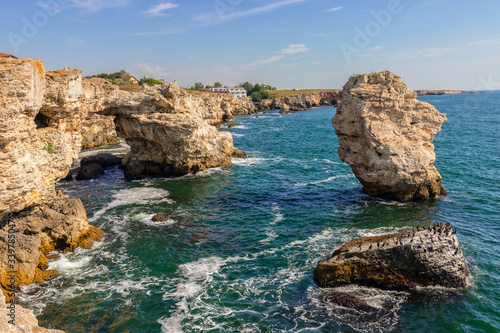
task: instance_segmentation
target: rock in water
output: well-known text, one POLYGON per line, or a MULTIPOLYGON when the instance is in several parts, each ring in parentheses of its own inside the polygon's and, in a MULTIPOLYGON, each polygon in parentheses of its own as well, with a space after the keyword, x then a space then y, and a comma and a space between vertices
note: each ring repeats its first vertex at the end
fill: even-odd
POLYGON ((343 88, 343 98, 339 103, 336 114, 332 121, 339 143, 338 153, 341 160, 349 164, 362 185, 364 193, 373 196, 403 201, 424 200, 440 195, 445 195, 446 191, 441 182, 441 176, 433 164, 435 157, 433 142, 434 137, 440 130, 443 123, 447 120, 446 115, 439 112, 432 105, 416 100, 417 94, 403 83, 402 79, 388 71, 381 73, 353 75, 343 88))
POLYGON ((339 306, 354 309, 361 312, 370 313, 382 313, 384 310, 373 307, 369 305, 363 300, 355 296, 347 294, 332 294, 334 295, 329 295, 324 298, 324 302, 335 304, 339 306))
POLYGON ((465 288, 468 274, 466 263, 457 238, 450 225, 436 223, 429 229, 372 237, 366 237, 347 243, 333 253, 332 258, 319 263, 314 272, 314 278, 320 287, 331 287, 352 283, 389 289, 407 289, 419 286, 438 286, 454 288, 465 288))

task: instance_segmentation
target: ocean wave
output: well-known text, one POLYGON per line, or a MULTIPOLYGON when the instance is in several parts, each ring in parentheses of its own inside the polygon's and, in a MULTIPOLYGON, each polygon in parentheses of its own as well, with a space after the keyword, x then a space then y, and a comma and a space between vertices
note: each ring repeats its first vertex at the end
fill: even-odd
POLYGON ((151 187, 135 187, 121 190, 117 192, 112 195, 113 200, 109 203, 103 208, 97 211, 89 221, 94 222, 99 218, 105 213, 111 209, 121 206, 136 204, 140 204, 159 203, 165 202, 171 204, 175 202, 168 198, 169 192, 165 190, 157 188, 151 187))
POLYGON ((333 176, 326 179, 315 181, 303 183, 298 183, 293 186, 298 186, 302 187, 310 185, 317 185, 322 183, 331 182, 338 179, 344 179, 351 178, 354 176, 352 175, 335 175, 337 176, 333 176))

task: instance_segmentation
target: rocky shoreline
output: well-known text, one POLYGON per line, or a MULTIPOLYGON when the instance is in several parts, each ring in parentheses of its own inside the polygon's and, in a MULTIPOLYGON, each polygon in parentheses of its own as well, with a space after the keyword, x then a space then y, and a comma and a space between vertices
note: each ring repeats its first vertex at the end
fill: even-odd
POLYGON ((265 100, 259 103, 255 103, 256 107, 259 111, 266 111, 279 109, 281 113, 292 113, 298 111, 303 111, 318 107, 333 106, 337 106, 337 103, 342 99, 342 90, 324 90, 319 92, 304 93, 295 95, 278 97, 271 100, 265 100))
POLYGON ((456 90, 415 90, 418 96, 437 95, 446 95, 467 94, 471 94, 484 93, 481 91, 476 91, 456 90))
MULTIPOLYGON (((254 113, 257 109, 246 99, 237 100, 231 96, 212 95, 203 97, 191 97, 175 83, 152 88, 145 86, 140 93, 123 92, 103 79, 83 79, 79 69, 64 69, 46 73, 41 60, 7 58, 0 65, 0 162, 0 286, 10 305, 19 286, 47 280, 59 274, 56 270, 48 270, 47 256, 89 247, 104 237, 103 232, 89 224, 82 202, 78 199, 72 199, 55 190, 55 183, 67 176, 81 149, 115 142, 123 136, 133 149, 125 158, 124 168, 129 179, 142 175, 171 176, 200 171, 210 167, 231 165, 231 154, 245 154, 233 147, 231 135, 216 129, 223 121, 231 120, 234 114, 254 113)), ((26 310, 16 305, 17 311, 16 323, 27 318, 21 316, 26 310)))
MULTIPOLYGON (((55 190, 55 183, 67 177, 82 148, 95 147, 124 138, 131 149, 120 163, 128 180, 148 176, 172 177, 230 165, 232 156, 244 157, 245 153, 234 147, 231 134, 217 129, 223 122, 233 119, 233 115, 254 114, 260 109, 279 109, 282 114, 328 105, 338 105, 336 116, 332 121, 339 140, 339 157, 349 164, 367 194, 401 201, 430 199, 446 193, 439 174, 433 165, 435 158, 432 141, 447 117, 430 105, 416 100, 416 93, 406 87, 400 78, 389 72, 352 76, 342 91, 324 91, 277 98, 257 106, 245 98, 238 99, 226 94, 191 95, 174 82, 157 87, 144 86, 140 92, 126 92, 102 79, 83 79, 79 69, 65 69, 46 73, 42 61, 31 59, 6 59, 0 66, 0 258, 0 287, 11 305, 19 286, 47 280, 57 275, 57 270, 48 270, 48 257, 80 248, 88 248, 105 237, 102 231, 90 224, 81 200, 70 198, 55 190)), ((467 269, 456 236, 449 225, 436 225, 427 229, 351 242, 336 251, 330 260, 320 263, 314 273, 319 286, 332 286, 339 282, 365 282, 370 285, 403 288, 419 285, 442 285, 457 288, 464 288, 467 269), (389 269, 387 276, 382 276, 380 266, 389 269), (421 272, 426 272, 427 280, 422 280, 421 272), (408 266, 409 262, 419 262, 417 266, 408 266)), ((19 306, 18 320, 30 321, 32 330, 37 326, 36 319, 19 306)), ((94 157, 81 164, 105 169, 107 162, 94 157)), ((334 299, 341 304, 356 303, 370 311, 365 305, 346 296, 334 299)), ((0 298, 0 308, 6 309, 0 298)))

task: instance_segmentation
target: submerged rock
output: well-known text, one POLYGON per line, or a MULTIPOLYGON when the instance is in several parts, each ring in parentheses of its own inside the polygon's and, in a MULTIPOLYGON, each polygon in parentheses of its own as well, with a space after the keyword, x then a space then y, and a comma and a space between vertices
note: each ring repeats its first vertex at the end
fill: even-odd
POLYGON ((405 85, 400 77, 388 71, 378 73, 355 75, 344 85, 343 98, 339 103, 336 114, 332 121, 339 143, 338 153, 341 160, 349 164, 353 172, 363 186, 364 193, 373 196, 403 201, 416 200, 425 200, 440 195, 445 195, 446 191, 441 182, 441 176, 433 164, 435 160, 434 146, 432 144, 434 137, 440 130, 443 123, 447 120, 446 115, 439 112, 432 105, 416 100, 417 94, 405 85))
POLYGON ((332 294, 334 295, 329 295, 324 298, 324 301, 328 303, 335 304, 339 306, 348 308, 367 313, 376 313, 383 312, 383 310, 374 307, 367 304, 367 302, 363 300, 358 297, 348 294, 332 294))
POLYGON ((373 237, 366 237, 347 243, 333 253, 332 258, 319 263, 314 271, 314 278, 320 287, 331 287, 352 283, 389 289, 407 289, 419 286, 439 286, 453 288, 466 288, 466 280, 468 273, 465 260, 455 233, 449 224, 445 225, 437 223, 427 229, 418 229, 406 232, 373 237))

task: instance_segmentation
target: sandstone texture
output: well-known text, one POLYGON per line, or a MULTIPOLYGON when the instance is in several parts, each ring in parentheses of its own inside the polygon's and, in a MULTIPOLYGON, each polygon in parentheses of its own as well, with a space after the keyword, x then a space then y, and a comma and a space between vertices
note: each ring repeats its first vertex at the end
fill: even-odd
POLYGON ((466 280, 468 273, 465 260, 456 235, 449 224, 444 225, 436 223, 428 228, 418 228, 408 232, 398 233, 373 237, 366 237, 347 243, 333 253, 332 258, 319 263, 314 271, 314 278, 320 287, 334 287, 340 285, 352 283, 389 289, 408 289, 416 287, 438 286, 453 288, 466 288, 466 280))
POLYGON ((219 132, 216 127, 224 118, 225 111, 224 96, 214 95, 211 101, 216 104, 207 103, 205 99, 188 93, 174 82, 157 87, 144 87, 141 93, 127 93, 119 92, 116 98, 107 100, 100 114, 116 116, 115 122, 119 135, 125 138, 132 150, 122 159, 126 178, 133 179, 141 175, 162 176, 178 176, 190 173, 194 173, 213 167, 222 167, 231 165, 231 155, 234 149, 231 134, 226 132, 219 132))
POLYGON ((341 160, 349 164, 353 172, 363 186, 363 190, 367 195, 403 201, 424 200, 440 195, 445 195, 446 191, 441 182, 441 176, 433 164, 436 159, 432 142, 442 125, 447 120, 446 115, 439 112, 432 105, 416 100, 417 95, 403 83, 402 79, 388 71, 378 73, 355 75, 350 78, 344 87, 342 99, 339 104, 336 114, 332 121, 339 143, 338 153, 341 160))
POLYGON ((13 310, 7 306, 11 306, 10 303, 6 303, 4 295, 0 292, 0 332, 5 333, 64 333, 63 331, 54 329, 48 329, 39 327, 38 321, 32 311, 24 308, 16 304, 13 310), (13 311, 15 315, 15 319, 10 316, 13 311), (16 325, 12 325, 9 321, 12 321, 13 319, 16 325))
POLYGON ((86 109, 80 70, 63 70, 45 73, 42 61, 30 59, 5 59, 0 65, 0 286, 6 290, 6 271, 14 271, 16 276, 15 286, 37 282, 53 277, 57 272, 47 270, 47 259, 44 255, 54 250, 68 251, 80 246, 88 247, 95 240, 102 237, 102 232, 89 224, 82 203, 77 199, 70 199, 55 191, 55 183, 66 176, 73 162, 77 159, 81 145, 80 122, 86 109))

